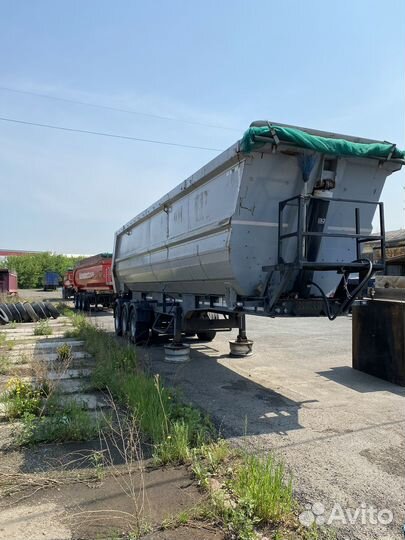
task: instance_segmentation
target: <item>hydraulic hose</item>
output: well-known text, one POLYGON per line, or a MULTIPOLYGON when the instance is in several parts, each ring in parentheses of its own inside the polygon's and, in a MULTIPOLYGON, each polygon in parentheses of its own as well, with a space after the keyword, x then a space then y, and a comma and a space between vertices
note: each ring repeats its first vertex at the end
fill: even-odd
POLYGON ((363 288, 370 278, 373 272, 373 264, 371 260, 366 258, 353 261, 354 262, 363 262, 369 265, 368 271, 363 279, 355 289, 352 293, 350 297, 345 300, 335 314, 332 314, 330 306, 329 301, 325 293, 319 285, 311 281, 308 284, 312 285, 317 288, 321 295, 324 302, 326 312, 328 319, 332 321, 336 319, 337 317, 343 313, 349 308, 356 298, 356 296, 363 288))

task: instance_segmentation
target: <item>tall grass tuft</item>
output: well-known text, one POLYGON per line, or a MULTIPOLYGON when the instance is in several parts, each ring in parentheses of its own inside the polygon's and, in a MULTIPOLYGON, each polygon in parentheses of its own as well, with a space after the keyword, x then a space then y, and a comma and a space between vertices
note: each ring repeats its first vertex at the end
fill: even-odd
POLYGON ((292 479, 286 477, 284 465, 280 462, 270 453, 265 459, 252 455, 246 455, 236 474, 233 484, 233 488, 237 496, 242 500, 248 501, 252 506, 253 513, 261 522, 265 523, 278 522, 291 512, 293 508, 292 479))

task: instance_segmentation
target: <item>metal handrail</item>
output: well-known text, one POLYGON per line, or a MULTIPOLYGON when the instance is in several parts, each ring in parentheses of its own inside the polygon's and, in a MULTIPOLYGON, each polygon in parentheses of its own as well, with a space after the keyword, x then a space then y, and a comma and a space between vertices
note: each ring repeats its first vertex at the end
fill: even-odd
MULTIPOLYGON (((336 198, 318 197, 311 195, 298 195, 279 202, 279 206, 278 253, 278 263, 286 265, 301 265, 308 262, 305 250, 305 238, 312 237, 344 238, 356 240, 356 258, 360 260, 361 256, 360 244, 369 241, 380 241, 381 257, 381 261, 385 266, 385 237, 384 214, 384 206, 382 202, 369 201, 365 200, 336 198), (355 233, 333 233, 310 231, 308 229, 308 223, 304 215, 304 205, 307 205, 312 199, 324 201, 328 202, 372 205, 379 208, 380 226, 380 235, 361 234, 360 225, 360 208, 355 208, 355 233), (282 213, 287 205, 291 205, 293 201, 297 203, 297 230, 291 233, 282 234, 282 213), (281 256, 282 244, 282 240, 297 237, 297 248, 295 261, 291 263, 286 263, 281 256)), ((341 266, 342 263, 335 264, 341 266)), ((331 263, 332 268, 334 263, 331 263)))

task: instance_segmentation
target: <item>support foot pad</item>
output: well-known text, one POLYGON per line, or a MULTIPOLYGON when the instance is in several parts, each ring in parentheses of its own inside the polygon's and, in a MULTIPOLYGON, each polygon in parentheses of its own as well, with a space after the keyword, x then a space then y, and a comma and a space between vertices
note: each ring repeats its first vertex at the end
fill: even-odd
POLYGON ((237 340, 233 341, 229 341, 230 349, 230 357, 242 357, 251 356, 253 353, 253 341, 247 340, 237 340))
POLYGON ((176 344, 172 343, 164 346, 165 353, 165 361, 172 363, 182 363, 186 362, 190 360, 190 345, 184 344, 176 344))

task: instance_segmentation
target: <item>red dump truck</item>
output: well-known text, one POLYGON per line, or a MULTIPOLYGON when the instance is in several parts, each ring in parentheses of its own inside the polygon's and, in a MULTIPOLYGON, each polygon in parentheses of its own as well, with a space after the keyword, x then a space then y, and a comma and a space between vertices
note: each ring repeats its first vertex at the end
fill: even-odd
POLYGON ((87 311, 92 308, 96 309, 100 305, 104 307, 112 307, 114 300, 114 295, 111 271, 112 259, 112 254, 108 253, 103 253, 81 260, 73 270, 73 278, 74 298, 75 308, 79 310, 87 311))

